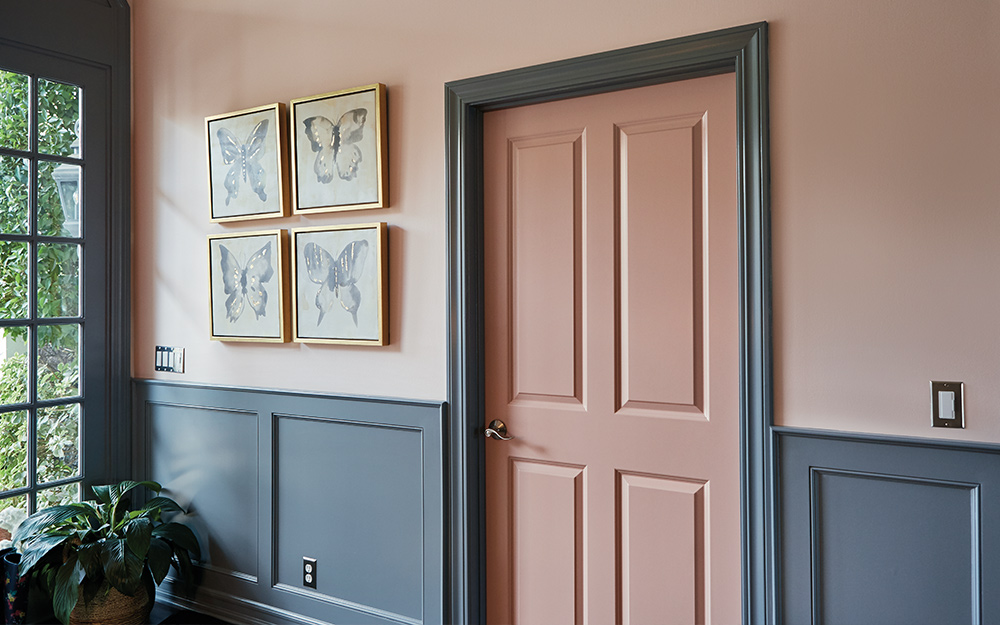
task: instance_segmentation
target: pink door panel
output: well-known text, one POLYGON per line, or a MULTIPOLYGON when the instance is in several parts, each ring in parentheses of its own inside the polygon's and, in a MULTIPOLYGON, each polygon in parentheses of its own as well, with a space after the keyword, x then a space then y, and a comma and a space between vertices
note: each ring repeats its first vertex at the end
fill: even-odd
POLYGON ((487 440, 487 610, 490 623, 712 623, 725 625, 741 622, 738 374, 737 178, 735 132, 735 82, 730 74, 488 113, 484 122, 486 299, 487 420, 503 419, 514 441, 487 440))

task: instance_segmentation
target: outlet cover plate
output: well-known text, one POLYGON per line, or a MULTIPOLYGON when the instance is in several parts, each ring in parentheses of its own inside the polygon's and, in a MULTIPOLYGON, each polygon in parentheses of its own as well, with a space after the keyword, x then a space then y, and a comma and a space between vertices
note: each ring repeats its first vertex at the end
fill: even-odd
POLYGON ((303 585, 308 588, 316 589, 317 571, 317 561, 315 558, 303 557, 303 585))

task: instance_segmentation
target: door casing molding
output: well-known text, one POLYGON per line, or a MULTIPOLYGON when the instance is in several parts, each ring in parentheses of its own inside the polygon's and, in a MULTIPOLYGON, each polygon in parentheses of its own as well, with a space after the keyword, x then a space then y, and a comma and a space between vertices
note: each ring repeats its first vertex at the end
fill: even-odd
POLYGON ((484 442, 485 403, 483 245, 483 113, 494 110, 734 71, 737 90, 737 131, 739 192, 741 517, 743 576, 743 623, 750 624, 774 622, 772 579, 775 561, 773 536, 774 470, 771 429, 773 400, 771 354, 770 188, 769 157, 767 25, 763 22, 446 83, 445 87, 449 320, 448 398, 450 407, 445 482, 446 614, 449 623, 485 622, 486 583, 485 553, 484 442))

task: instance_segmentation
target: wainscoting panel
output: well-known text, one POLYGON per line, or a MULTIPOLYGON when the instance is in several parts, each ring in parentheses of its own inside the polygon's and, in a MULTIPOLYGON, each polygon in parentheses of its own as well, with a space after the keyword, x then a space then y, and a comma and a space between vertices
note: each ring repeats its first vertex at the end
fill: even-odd
POLYGON ((256 521, 259 509, 258 430, 257 412, 149 402, 147 406, 147 465, 152 476, 164 486, 166 493, 176 497, 192 514, 183 521, 195 530, 200 540, 203 564, 208 569, 254 582, 258 579, 258 529, 256 521), (237 524, 231 523, 234 518, 247 520, 237 524), (227 527, 225 532, 211 530, 218 527, 227 527))
POLYGON ((158 590, 158 600, 193 608, 235 623, 335 623, 423 625, 443 622, 444 580, 443 452, 444 404, 374 398, 350 398, 291 392, 199 386, 140 380, 134 381, 135 417, 134 474, 162 482, 171 495, 194 510, 187 522, 197 533, 205 552, 201 566, 202 580, 194 596, 185 596, 177 585, 167 583, 158 590), (305 588, 302 578, 302 557, 317 558, 317 589, 305 588))
POLYGON ((317 593, 323 601, 392 616, 399 621, 421 622, 423 612, 423 589, 420 583, 423 574, 424 488, 436 485, 423 483, 421 431, 373 424, 278 415, 277 419, 276 464, 276 582, 284 589, 302 588, 302 556, 318 559, 317 593), (321 485, 321 495, 316 492, 317 483, 321 485))
POLYGON ((1000 623, 1000 593, 993 592, 1000 584, 1000 450, 991 446, 778 429, 775 436, 779 467, 779 515, 777 531, 781 564, 776 586, 783 624, 854 625, 861 623, 917 625, 1000 623))

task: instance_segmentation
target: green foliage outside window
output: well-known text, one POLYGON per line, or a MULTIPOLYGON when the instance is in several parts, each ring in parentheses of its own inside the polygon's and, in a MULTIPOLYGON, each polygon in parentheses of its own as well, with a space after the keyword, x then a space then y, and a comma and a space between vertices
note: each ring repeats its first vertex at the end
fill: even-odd
MULTIPOLYGON (((54 479, 71 476, 77 474, 78 460, 77 404, 48 408, 46 422, 50 424, 43 436, 39 436, 37 448, 39 474, 54 479)), ((27 418, 11 418, 0 420, 6 426, 0 429, 0 491, 25 486, 27 462, 27 418)), ((13 354, 0 365, 0 395, 5 403, 11 403, 6 398, 24 398, 27 392, 26 385, 27 357, 23 354, 13 354)), ((46 396, 64 396, 76 394, 75 371, 67 371, 64 365, 55 369, 43 367, 38 378, 39 394, 46 396)))
MULTIPOLYGON (((25 319, 28 315, 28 296, 33 288, 37 294, 36 318, 71 317, 79 315, 79 247, 72 244, 44 244, 36 246, 37 280, 30 282, 28 273, 30 246, 23 241, 0 241, 0 319, 25 319)), ((38 474, 51 480, 78 474, 78 404, 48 408, 39 411, 38 474)), ((41 152, 66 156, 73 156, 80 110, 79 89, 74 86, 41 80, 38 95, 38 133, 41 152)), ((77 355, 79 337, 74 325, 49 326, 38 349, 37 398, 73 397, 79 395, 77 355)), ((29 170, 27 158, 0 154, 0 234, 29 235, 29 170)), ((29 115, 30 79, 23 75, 0 70, 0 147, 25 151, 29 150, 29 115)), ((0 491, 26 486, 28 439, 26 411, 0 413, 0 491)), ((77 236, 66 229, 57 184, 51 173, 59 163, 38 161, 37 208, 36 232, 50 236, 77 236)), ((27 402, 28 359, 25 353, 8 352, 0 364, 0 406, 27 402)), ((10 346, 30 339, 27 326, 0 328, 0 339, 10 346)))

